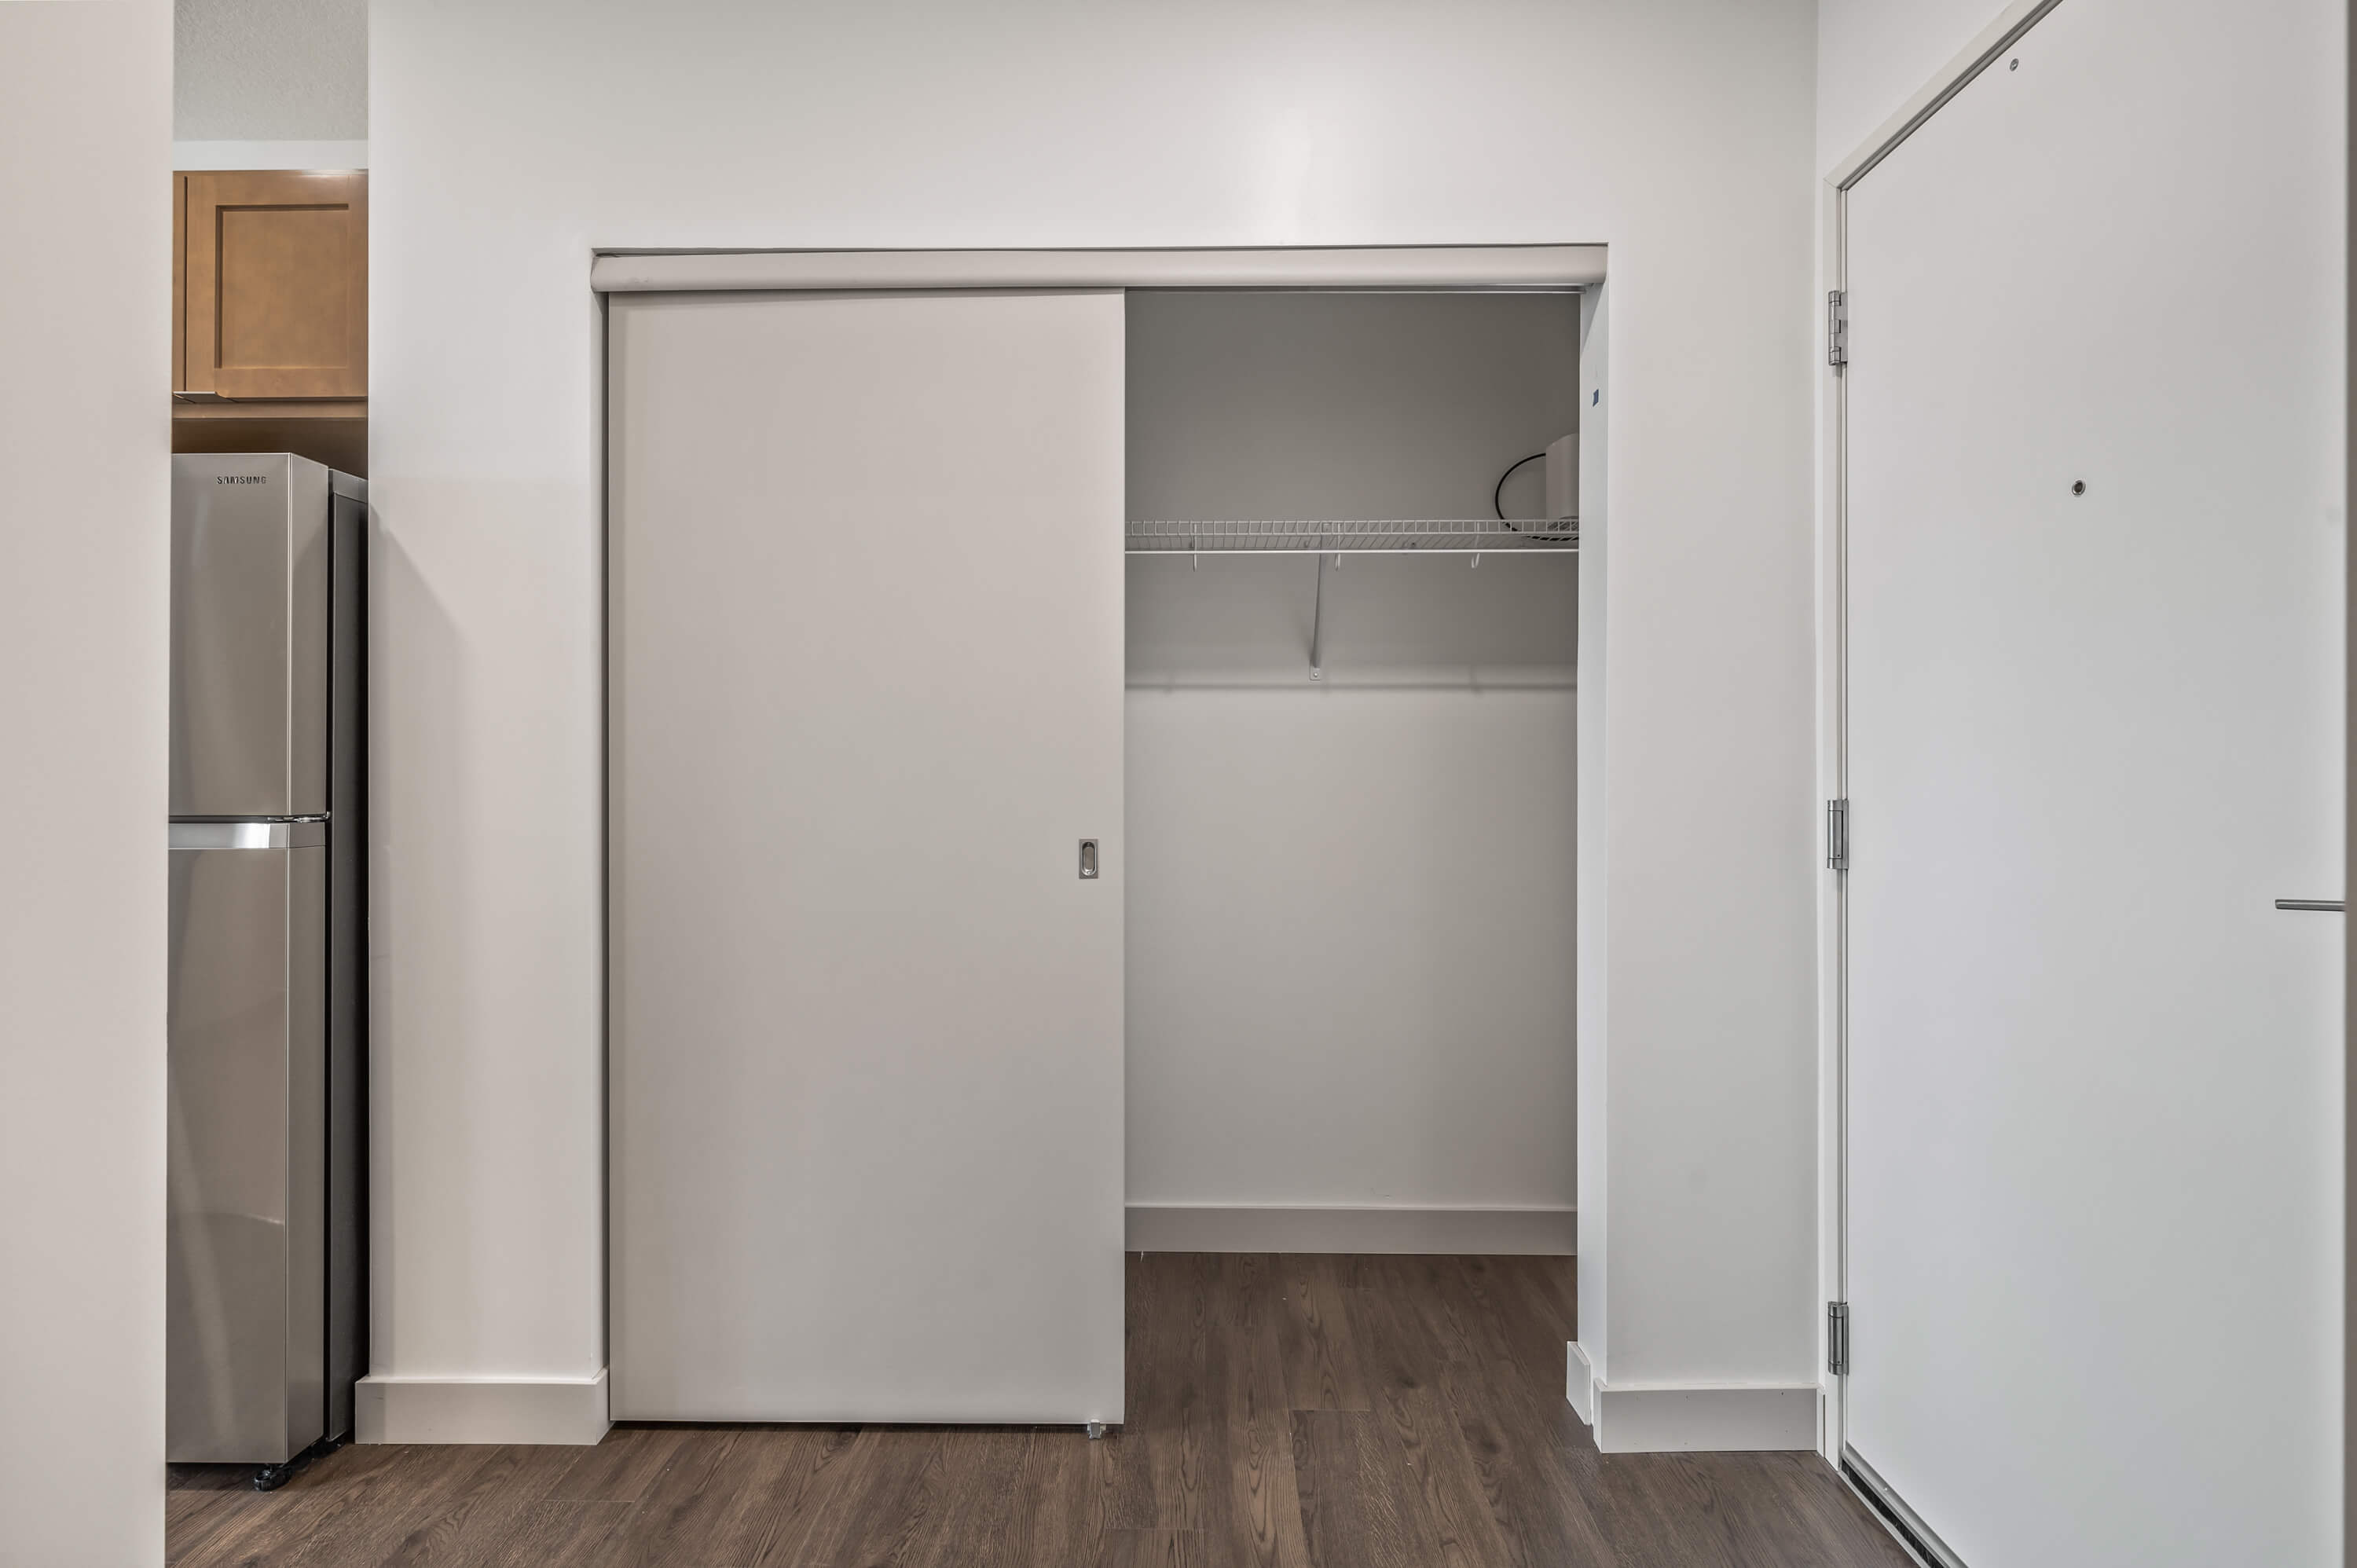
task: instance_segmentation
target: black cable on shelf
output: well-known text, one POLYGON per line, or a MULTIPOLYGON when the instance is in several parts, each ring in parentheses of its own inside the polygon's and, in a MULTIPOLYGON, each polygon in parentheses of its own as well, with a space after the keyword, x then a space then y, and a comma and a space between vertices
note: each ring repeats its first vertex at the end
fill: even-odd
POLYGON ((1512 520, 1505 519, 1502 510, 1502 489, 1508 478, 1523 466, 1544 457, 1546 454, 1543 451, 1520 459, 1512 464, 1501 474, 1493 489, 1493 510, 1497 520, 1507 523, 1510 529, 1513 527, 1512 520))

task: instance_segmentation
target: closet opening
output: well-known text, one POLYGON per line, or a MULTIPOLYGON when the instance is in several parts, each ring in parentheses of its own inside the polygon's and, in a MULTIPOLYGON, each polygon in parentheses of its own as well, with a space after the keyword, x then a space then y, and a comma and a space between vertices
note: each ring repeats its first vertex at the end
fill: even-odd
POLYGON ((1125 993, 1127 1243, 1132 1251, 1574 1252, 1575 1247, 1577 528, 1581 308, 1579 292, 1226 290, 1131 290, 1125 297, 1125 993))
POLYGON ((1527 1324, 1571 1338, 1573 1271, 1541 1259, 1491 1271, 1481 1256, 1575 1251, 1578 489, 1598 493, 1602 346, 1592 246, 1369 252, 763 252, 604 256, 607 451, 609 1412, 619 1420, 1121 1425, 1129 1407, 1131 1321, 1199 1268, 1132 1252, 1361 1254, 1361 1262, 1234 1262, 1238 1288, 1340 1331, 1349 1302, 1306 1306, 1341 1280, 1394 1278, 1382 1253, 1464 1254, 1401 1284, 1519 1293, 1527 1324))

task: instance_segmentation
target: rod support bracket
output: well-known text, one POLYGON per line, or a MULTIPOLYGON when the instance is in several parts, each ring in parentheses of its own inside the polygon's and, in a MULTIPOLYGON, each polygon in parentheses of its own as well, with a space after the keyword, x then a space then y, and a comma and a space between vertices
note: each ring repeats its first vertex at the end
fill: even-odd
POLYGON ((1309 653, 1309 679, 1314 682, 1322 681, 1322 619, 1324 593, 1329 557, 1327 553, 1321 552, 1318 556, 1316 592, 1313 606, 1313 620, 1309 653))

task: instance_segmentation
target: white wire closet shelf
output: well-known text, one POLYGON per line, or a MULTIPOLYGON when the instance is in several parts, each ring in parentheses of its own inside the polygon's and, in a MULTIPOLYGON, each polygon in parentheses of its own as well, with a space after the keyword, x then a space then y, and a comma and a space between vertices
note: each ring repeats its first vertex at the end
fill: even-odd
POLYGON ((1578 534, 1577 520, 1424 519, 1420 520, 1325 520, 1131 521, 1127 525, 1126 549, 1131 553, 1208 554, 1480 553, 1517 551, 1577 552, 1578 534))

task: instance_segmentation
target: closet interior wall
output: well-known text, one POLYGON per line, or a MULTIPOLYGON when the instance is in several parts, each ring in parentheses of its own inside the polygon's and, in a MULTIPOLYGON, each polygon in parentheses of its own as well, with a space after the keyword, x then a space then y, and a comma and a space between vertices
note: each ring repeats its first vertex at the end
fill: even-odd
MULTIPOLYGON (((1309 680, 1307 658, 1319 569, 1315 556, 1131 555, 1127 581, 1127 1196, 1132 1248, 1570 1251, 1575 1231, 1576 555, 1516 552, 1486 556, 1346 555, 1324 585, 1322 679, 1309 680)), ((1127 506, 1131 520, 1484 518, 1501 472, 1578 426, 1577 294, 1149 292, 1127 296, 1127 506)), ((1508 517, 1542 514, 1542 463, 1527 464, 1505 486, 1508 517)))

